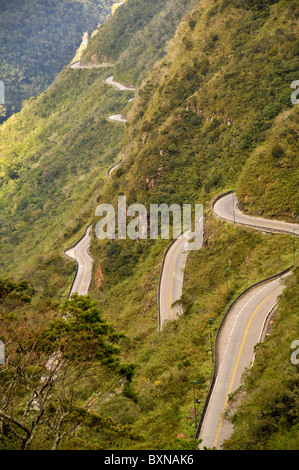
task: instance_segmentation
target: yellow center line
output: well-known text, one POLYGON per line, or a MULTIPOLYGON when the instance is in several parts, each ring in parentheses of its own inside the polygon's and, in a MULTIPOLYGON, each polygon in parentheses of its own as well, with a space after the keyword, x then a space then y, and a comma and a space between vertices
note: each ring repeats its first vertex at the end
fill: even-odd
POLYGON ((213 447, 216 447, 218 440, 224 417, 224 413, 231 391, 237 370, 242 352, 248 332, 251 323, 256 313, 259 309, 270 296, 276 291, 280 289, 280 287, 279 287, 275 289, 265 298, 263 300, 257 307, 252 314, 247 325, 240 348, 235 366, 233 372, 228 391, 226 397, 224 406, 222 410, 221 415, 219 422, 215 439, 213 447))

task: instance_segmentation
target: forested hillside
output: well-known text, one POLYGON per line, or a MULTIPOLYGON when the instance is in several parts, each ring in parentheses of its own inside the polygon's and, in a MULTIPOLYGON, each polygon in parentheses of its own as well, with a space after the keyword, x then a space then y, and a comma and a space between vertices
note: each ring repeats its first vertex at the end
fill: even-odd
MULTIPOLYGON (((299 197, 298 172, 298 108, 291 103, 291 83, 298 78, 297 34, 299 9, 296 1, 276 0, 161 1, 127 0, 92 39, 81 62, 88 64, 114 61, 117 79, 137 85, 137 91, 119 92, 103 82, 112 71, 104 68, 78 70, 65 68, 51 86, 36 99, 29 100, 22 111, 5 122, 1 128, 1 260, 4 272, 19 281, 26 276, 34 293, 30 298, 32 310, 48 307, 47 315, 56 317, 64 311, 58 304, 67 295, 74 272, 74 264, 63 257, 63 251, 79 239, 88 223, 96 224, 95 209, 100 202, 116 205, 118 195, 127 195, 127 204, 204 203, 204 243, 202 249, 190 252, 187 261, 181 303, 185 311, 178 321, 169 322, 160 333, 157 328, 157 289, 163 256, 168 240, 124 240, 102 241, 94 237, 91 245, 94 267, 90 296, 97 301, 101 317, 115 328, 120 349, 116 356, 125 366, 127 381, 121 386, 115 381, 108 395, 97 394, 98 381, 89 381, 77 394, 81 405, 95 397, 90 420, 76 414, 70 424, 81 423, 77 432, 63 436, 58 447, 65 449, 194 449, 198 444, 194 441, 193 380, 198 382, 199 415, 202 409, 213 372, 210 331, 214 338, 227 307, 227 267, 230 269, 229 287, 231 300, 247 287, 292 265, 298 242, 288 235, 269 235, 214 219, 211 209, 212 200, 226 189, 235 189, 244 210, 256 214, 295 222, 299 197), (121 112, 128 120, 125 125, 107 121, 107 115, 121 112), (107 179, 107 169, 121 157, 124 163, 107 179), (157 34, 166 25, 167 36, 157 34), (211 331, 208 322, 212 317, 214 321, 211 331), (128 365, 133 362, 134 374, 128 365)), ((275 323, 275 332, 258 351, 257 360, 247 378, 248 400, 235 415, 236 433, 228 444, 228 448, 298 448, 297 385, 297 366, 284 362, 298 328, 297 316, 289 308, 298 304, 298 293, 295 289, 297 274, 291 274, 275 323), (266 361, 278 343, 282 360, 266 361), (251 423, 258 432, 253 435, 246 432, 251 423), (254 390, 263 383, 265 395, 254 390), (279 385, 270 370, 274 365, 279 385), (262 411, 265 415, 260 429, 259 418, 262 411), (255 404, 254 416, 249 405, 253 400, 255 404)), ((0 441, 5 448, 19 443, 7 429, 0 441)), ((50 443, 37 438, 33 448, 49 448, 50 443)), ((99 388, 110 385, 111 375, 107 372, 99 388)))
MULTIPOLYGON (((70 264, 61 257, 63 250, 84 228, 84 222, 91 218, 97 198, 97 189, 106 178, 106 172, 121 151, 121 142, 125 128, 121 125, 111 125, 107 119, 108 113, 125 112, 133 105, 127 101, 133 96, 132 92, 120 93, 104 83, 104 79, 112 72, 108 69, 75 70, 65 67, 54 83, 36 99, 31 98, 20 114, 7 121, 2 127, 0 148, 1 152, 0 174, 1 182, 1 249, 5 272, 13 274, 20 272, 36 278, 37 286, 46 287, 46 291, 60 293, 59 287, 66 293, 65 274, 69 274, 70 264), (47 282, 47 271, 50 267, 56 273, 51 284, 47 282), (32 233, 32 223, 36 230, 32 233)), ((118 25, 117 12, 111 18, 112 24, 118 25)), ((122 9, 130 7, 129 1, 122 9)))
POLYGON ((99 28, 97 36, 89 45, 82 55, 82 63, 111 62, 115 64, 114 73, 115 77, 127 83, 140 84, 146 74, 158 59, 164 56, 167 42, 171 39, 182 16, 189 11, 195 0, 148 0, 145 4, 144 0, 127 0, 126 4, 117 9, 113 17, 99 28))
POLYGON ((112 0, 72 0, 68 1, 64 0, 45 1, 37 0, 1 0, 0 5, 0 58, 1 62, 0 79, 4 82, 6 89, 5 106, 0 114, 0 121, 21 109, 22 102, 32 96, 36 96, 46 89, 65 65, 71 61, 81 42, 83 33, 87 30, 91 32, 95 30, 100 22, 104 21, 111 12, 112 0))
MULTIPOLYGON (((160 436, 166 447, 168 430, 179 431, 185 426, 192 399, 190 383, 196 378, 200 384, 200 397, 203 403, 211 375, 208 326, 209 318, 214 318, 214 333, 222 318, 227 301, 226 268, 230 269, 229 289, 233 298, 246 287, 291 265, 293 261, 293 240, 288 236, 265 236, 251 230, 232 227, 213 219, 210 209, 212 199, 226 189, 236 188, 244 210, 252 199, 251 212, 267 216, 295 221, 298 197, 298 110, 291 102, 291 83, 296 79, 299 64, 296 56, 298 15, 295 2, 243 2, 239 1, 213 2, 205 1, 196 6, 180 25, 168 48, 166 57, 157 64, 141 86, 129 116, 129 124, 124 141, 125 163, 101 191, 100 200, 116 202, 116 194, 126 194, 128 203, 141 202, 147 206, 151 203, 205 202, 205 230, 204 249, 189 253, 182 299, 185 315, 179 322, 166 326, 162 337, 154 335, 155 341, 143 351, 141 346, 144 336, 152 337, 156 312, 156 277, 161 267, 162 242, 158 243, 149 251, 149 243, 115 242, 104 246, 94 240, 93 253, 103 275, 98 297, 103 303, 109 319, 115 318, 122 329, 127 324, 131 335, 137 334, 139 369, 148 387, 158 380, 159 400, 144 403, 138 380, 132 382, 132 388, 139 398, 141 415, 138 429, 149 439, 161 429, 160 436), (284 147, 285 155, 274 156, 276 146, 284 147), (264 148, 266 153, 261 163, 255 157, 264 148), (263 205, 267 194, 271 200, 263 205)), ((290 318, 290 329, 283 343, 283 355, 289 354, 292 337, 297 330, 295 317, 290 318)), ((293 437, 291 448, 298 446, 297 419, 290 419, 293 437)), ((292 394, 297 381, 285 380, 284 387, 292 394)), ((287 406, 291 415, 295 414, 296 404, 290 400, 287 406)), ((269 427, 266 432, 268 445, 274 428, 269 427)), ((240 446, 247 446, 244 432, 240 446)))

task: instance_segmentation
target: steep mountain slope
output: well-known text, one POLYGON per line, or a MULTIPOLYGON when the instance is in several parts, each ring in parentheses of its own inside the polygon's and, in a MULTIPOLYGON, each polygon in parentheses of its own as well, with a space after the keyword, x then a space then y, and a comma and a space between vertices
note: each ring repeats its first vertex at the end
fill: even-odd
POLYGON ((299 299, 296 290, 298 290, 298 266, 284 292, 278 306, 272 331, 268 341, 258 346, 255 366, 245 380, 246 394, 241 405, 236 411, 233 420, 235 427, 235 431, 231 437, 225 444, 224 449, 268 450, 298 449, 298 331, 299 327, 298 316, 299 299))
MULTIPOLYGON (((92 215, 97 198, 96 189, 106 177, 106 172, 118 154, 124 130, 123 126, 107 122, 108 114, 122 112, 129 99, 133 96, 132 92, 123 93, 117 92, 103 82, 110 73, 109 69, 93 69, 73 70, 66 67, 51 86, 35 100, 31 98, 22 111, 4 124, 1 129, 1 174, 1 256, 4 272, 12 274, 22 273, 27 275, 38 289, 46 285, 51 297, 55 291, 59 296, 60 288, 66 293, 65 276, 74 271, 72 267, 62 256, 63 249, 76 240, 73 236, 80 230, 84 230, 84 224, 92 215), (52 288, 47 281, 47 271, 53 273, 53 283, 52 288)), ((106 41, 109 42, 109 35, 123 19, 116 16, 121 9, 127 10, 126 4, 111 17, 106 41)), ((130 10, 137 19, 140 12, 140 6, 138 1, 130 10)), ((144 19, 138 29, 140 35, 147 24, 144 19)), ((159 14, 163 13, 163 2, 159 2, 159 14)), ((185 9, 177 11, 177 18, 184 13, 185 9)), ((173 31, 176 25, 170 24, 169 29, 173 31)), ((186 7, 193 2, 184 2, 186 7)), ((161 48, 163 41, 164 35, 160 40, 161 48)), ((91 44, 98 39, 96 35, 91 44)))
POLYGON ((0 52, 1 64, 0 79, 4 82, 6 89, 5 107, 6 111, 6 118, 21 109, 22 102, 32 96, 36 96, 45 90, 62 68, 66 64, 72 59, 81 42, 83 33, 87 30, 91 33, 111 12, 112 0, 94 0, 90 1, 82 0, 61 1, 17 0, 2 0, 0 6, 0 52))
MULTIPOLYGON (((166 60, 161 60, 139 90, 129 117, 129 125, 124 142, 125 165, 114 174, 113 185, 117 185, 117 191, 126 193, 128 204, 137 201, 147 204, 165 202, 169 203, 200 202, 209 201, 212 195, 235 186, 244 164, 255 148, 271 139, 271 128, 280 110, 291 108, 288 113, 297 113, 290 101, 290 84, 296 76, 299 61, 293 57, 293 41, 296 24, 289 8, 280 3, 272 7, 272 13, 267 5, 256 11, 241 7, 239 2, 220 2, 207 12, 208 5, 202 4, 181 24, 168 50, 166 60), (275 111, 265 112, 270 104, 270 109, 275 101, 275 111), (284 80, 274 79, 282 74, 285 69, 284 80), (284 42, 280 42, 280 34, 287 38, 284 42), (234 42, 236 35, 243 39, 234 42), (269 76, 273 84, 269 87, 269 76)), ((297 190, 293 191, 297 173, 290 171, 289 185, 281 198, 280 203, 293 221, 296 210, 297 190)), ((101 200, 115 200, 115 192, 109 182, 102 192, 101 200)), ((256 181, 250 191, 262 192, 264 185, 256 181)), ((284 180, 284 168, 277 167, 277 181, 284 180)), ((298 168, 298 156, 293 155, 291 170, 298 168)), ((114 272, 110 256, 109 263, 103 265, 105 270, 114 272)), ((276 211, 277 217, 282 214, 276 211)))
POLYGON ((299 218, 298 189, 299 180, 298 171, 298 116, 299 113, 298 106, 281 114, 267 134, 265 142, 256 149, 247 161, 243 169, 238 182, 237 190, 239 195, 241 207, 248 212, 253 211, 261 216, 265 213, 269 216, 274 218, 278 216, 286 220, 295 220, 299 218), (288 196, 283 198, 283 195, 287 192, 288 196))
MULTIPOLYGON (((93 238, 91 247, 95 269, 90 294, 99 301, 104 316, 125 334, 121 344, 123 358, 134 360, 136 368, 134 379, 104 402, 95 402, 94 409, 113 417, 121 424, 131 423, 139 438, 126 441, 127 449, 192 447, 192 443, 175 439, 179 432, 194 437, 193 380, 197 381, 200 412, 212 376, 211 341, 227 307, 228 294, 231 300, 246 287, 291 265, 293 261, 293 241, 290 236, 265 235, 245 228, 230 226, 212 217, 210 202, 225 188, 238 188, 244 202, 249 190, 243 182, 250 165, 256 167, 256 155, 261 147, 272 149, 279 143, 275 132, 290 115, 287 140, 293 155, 287 160, 291 175, 274 212, 265 207, 263 215, 273 215, 294 221, 298 189, 292 169, 299 168, 293 137, 298 131, 298 125, 293 117, 297 112, 290 100, 290 83, 297 78, 298 60, 294 55, 298 17, 296 2, 245 0, 202 1, 182 20, 165 54, 141 82, 143 72, 137 72, 139 65, 144 63, 143 51, 136 59, 132 74, 123 76, 126 82, 141 83, 132 103, 126 104, 131 95, 104 87, 104 79, 110 72, 101 69, 64 70, 54 84, 36 100, 31 100, 20 114, 9 120, 2 128, 1 143, 4 156, 2 163, 2 255, 7 273, 26 275, 37 290, 43 287, 45 295, 58 296, 68 291, 72 269, 62 257, 63 250, 78 239, 88 221, 98 222, 93 213, 99 201, 117 205, 117 195, 126 195, 128 204, 141 202, 148 208, 151 203, 203 203, 205 211, 204 248, 190 253, 187 262, 182 302, 185 314, 158 334, 156 299, 162 257, 168 241, 143 240, 138 242, 127 240, 103 241, 93 238), (106 121, 107 113, 124 113, 128 119, 126 126, 106 121), (105 172, 112 162, 119 160, 119 151, 124 162, 107 180, 105 172), (210 338, 209 321, 214 319, 210 338), (290 197, 290 190, 296 190, 297 195, 290 197)), ((143 5, 148 18, 141 16, 143 31, 153 19, 146 8, 147 2, 128 0, 99 31, 86 51, 86 64, 96 54, 95 63, 110 59, 118 62, 131 49, 129 25, 122 31, 122 11, 135 18, 143 5), (112 31, 117 31, 118 44, 123 46, 112 56, 112 31)), ((63 448, 100 446, 102 434, 83 428, 80 434, 65 441, 63 448)), ((266 191, 267 180, 258 176, 253 181, 251 211, 258 210, 258 194, 266 191)), ((276 167, 277 188, 282 187, 286 172, 283 164, 276 167)), ((290 317, 290 330, 295 331, 294 317, 290 317)), ((289 351, 288 336, 281 346, 289 351)), ((237 445, 246 447, 244 436, 237 445)), ((117 443, 111 438, 110 445, 114 449, 117 443)), ((134 33, 142 34, 136 25, 134 33)), ((271 164, 265 162, 268 173, 271 164)))
POLYGON ((117 100, 117 94, 104 84, 105 72, 100 70, 93 71, 65 69, 50 88, 36 99, 31 99, 25 106, 20 114, 14 116, 3 124, 1 131, 1 210, 2 228, 1 259, 6 266, 6 271, 12 274, 20 272, 24 274, 31 272, 37 279, 33 283, 37 289, 45 284, 50 288, 46 272, 49 267, 58 276, 57 283, 65 290, 65 275, 64 268, 68 263, 63 259, 62 254, 67 242, 72 245, 71 236, 83 228, 85 222, 90 216, 96 200, 96 188, 106 176, 107 169, 119 151, 123 128, 117 125, 111 126, 106 117, 109 112, 118 111, 127 104, 127 97, 121 96, 117 100))
POLYGON ((115 63, 114 73, 116 78, 127 83, 140 84, 146 73, 153 66, 155 62, 165 54, 165 45, 172 37, 178 24, 183 16, 189 11, 195 0, 169 0, 165 1, 159 0, 148 0, 145 4, 144 0, 127 0, 125 4, 118 8, 113 16, 99 28, 95 40, 91 42, 82 55, 82 63, 89 63, 106 61, 115 63))
MULTIPOLYGON (((209 349, 209 319, 214 318, 213 333, 219 324, 227 303, 227 287, 230 300, 248 286, 291 265, 293 261, 293 242, 291 237, 265 236, 246 229, 231 227, 212 219, 209 207, 212 197, 227 188, 243 187, 239 176, 261 146, 274 146, 281 138, 275 131, 288 115, 296 134, 299 126, 291 117, 299 112, 292 106, 290 85, 297 75, 298 61, 294 54, 298 13, 294 4, 283 2, 234 2, 201 2, 180 25, 164 59, 157 64, 139 89, 132 110, 128 115, 129 123, 124 142, 124 164, 101 191, 100 201, 116 203, 116 194, 126 194, 128 204, 140 201, 148 207, 150 203, 205 203, 205 237, 203 250, 189 253, 182 302, 186 315, 178 322, 165 328, 161 338, 156 336, 152 346, 142 349, 143 337, 151 338, 156 324, 156 279, 161 267, 163 242, 156 243, 149 253, 150 243, 115 242, 104 245, 95 240, 92 247, 96 266, 104 276, 98 290, 96 280, 92 292, 103 302, 108 316, 122 328, 126 325, 130 337, 137 336, 138 371, 150 388, 150 383, 158 381, 159 401, 147 403, 137 380, 133 382, 142 416, 138 422, 139 429, 146 429, 146 440, 160 429, 160 445, 166 445, 166 429, 174 434, 185 426, 192 399, 190 382, 197 379, 200 385, 199 398, 204 399, 211 372, 209 349)), ((293 152, 286 182, 284 165, 277 166, 276 185, 286 187, 273 211, 266 205, 263 214, 295 221, 298 192, 297 176, 298 156, 293 152)), ((251 181, 250 192, 255 195, 266 191, 265 181, 259 177, 251 181)), ((291 131, 288 142, 296 147, 291 131)), ((137 350, 132 339, 127 345, 137 350)), ((283 348, 290 349, 287 340, 283 348)))

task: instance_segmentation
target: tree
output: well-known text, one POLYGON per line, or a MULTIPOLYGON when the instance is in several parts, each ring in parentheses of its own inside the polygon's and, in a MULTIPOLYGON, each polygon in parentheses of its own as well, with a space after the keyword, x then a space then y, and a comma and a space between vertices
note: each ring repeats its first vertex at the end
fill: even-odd
POLYGON ((281 158, 285 155, 284 150, 279 144, 275 144, 272 148, 271 153, 273 157, 277 158, 281 158))
POLYGON ((62 439, 71 432, 73 428, 84 422, 94 423, 99 420, 90 420, 85 398, 86 394, 98 392, 106 381, 112 377, 119 380, 123 375, 131 379, 132 367, 121 363, 119 359, 120 351, 117 345, 120 336, 115 331, 113 327, 101 318, 99 309, 94 301, 89 297, 81 297, 76 294, 58 309, 49 302, 43 305, 35 312, 23 306, 15 313, 2 311, 0 317, 1 325, 1 337, 5 344, 6 364, 0 367, 0 443, 2 448, 33 449, 57 449, 62 439))

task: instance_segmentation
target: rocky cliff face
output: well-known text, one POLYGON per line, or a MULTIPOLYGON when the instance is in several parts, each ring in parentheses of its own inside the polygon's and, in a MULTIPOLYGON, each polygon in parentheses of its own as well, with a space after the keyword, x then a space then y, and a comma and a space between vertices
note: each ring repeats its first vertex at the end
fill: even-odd
POLYGON ((84 49, 86 49, 87 46, 91 38, 91 36, 89 32, 87 31, 86 33, 85 31, 82 37, 82 42, 79 49, 79 61, 81 58, 81 56, 84 49))

